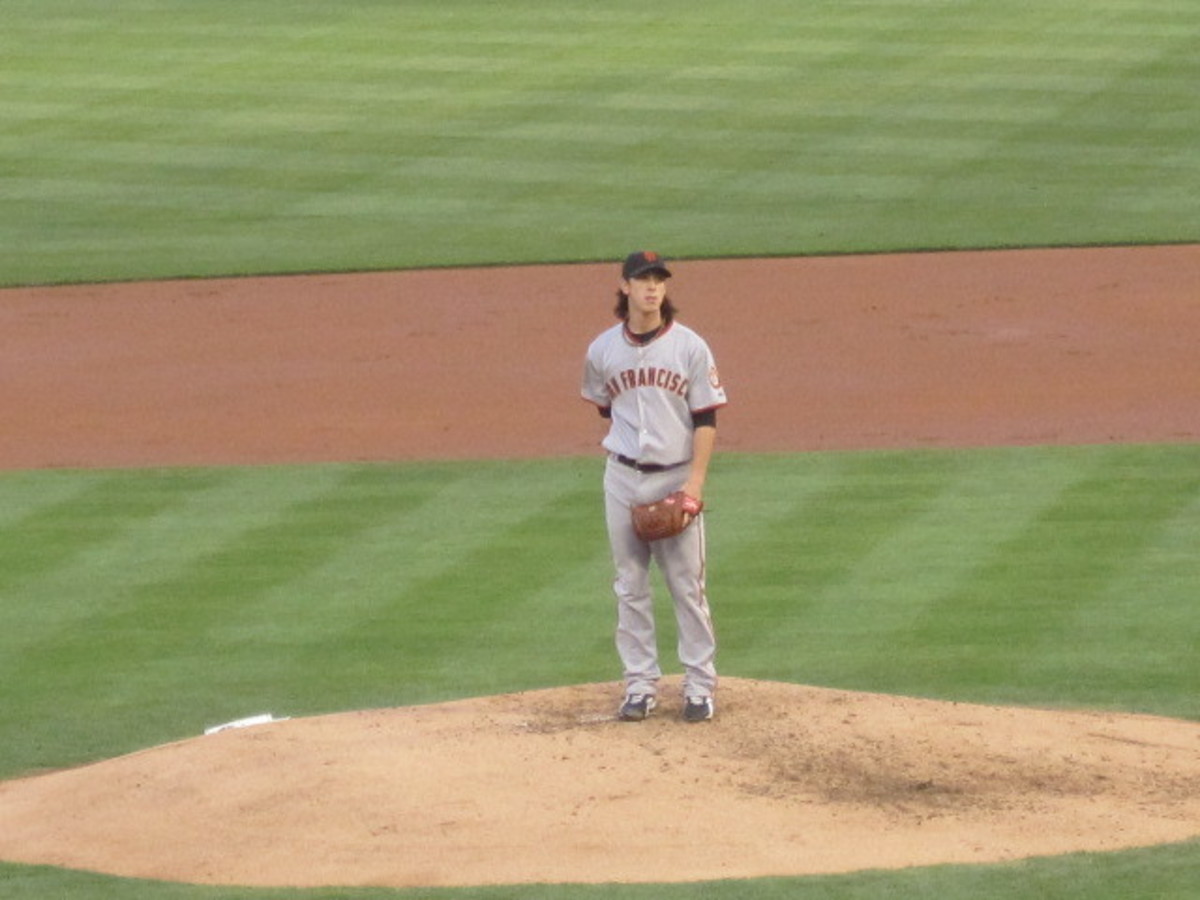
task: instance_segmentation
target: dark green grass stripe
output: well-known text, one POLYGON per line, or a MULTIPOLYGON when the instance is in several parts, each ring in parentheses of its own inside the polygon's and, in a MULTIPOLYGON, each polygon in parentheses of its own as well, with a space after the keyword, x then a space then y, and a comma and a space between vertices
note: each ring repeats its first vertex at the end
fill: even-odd
POLYGON ((0 529, 7 536, 2 546, 6 549, 14 531, 20 531, 20 522, 34 516, 42 516, 50 506, 67 507, 77 497, 91 487, 94 481, 105 476, 88 479, 83 472, 29 470, 0 472, 0 529))
POLYGON ((1171 479, 1174 499, 1144 504, 1146 516, 1139 522, 1135 511, 1128 516, 1129 540, 1100 565, 1112 569, 1107 578, 1058 624, 1057 631, 1039 636, 1040 652, 1021 655, 1019 669, 1022 683, 1072 685, 1072 692, 1112 698, 1107 705, 1200 719, 1200 695, 1193 691, 1181 708, 1176 691, 1178 684, 1200 684, 1200 617, 1195 614, 1196 585, 1200 583, 1200 559, 1195 551, 1200 541, 1200 487, 1197 483, 1200 461, 1197 457, 1194 470, 1171 479))

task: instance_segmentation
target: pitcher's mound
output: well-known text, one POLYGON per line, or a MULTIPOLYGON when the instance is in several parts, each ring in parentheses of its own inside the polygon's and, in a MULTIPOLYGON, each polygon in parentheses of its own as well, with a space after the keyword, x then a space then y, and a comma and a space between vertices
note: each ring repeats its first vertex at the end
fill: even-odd
POLYGON ((587 685, 415 707, 355 712, 231 729, 96 764, 0 784, 0 858, 140 877, 199 883, 280 886, 362 885, 433 886, 544 882, 679 881, 835 872, 1114 849, 1184 840, 1200 833, 1200 723, 1143 716, 987 707, 725 678, 715 721, 687 725, 679 719, 678 682, 667 680, 656 715, 641 724, 614 721, 619 685, 587 685))

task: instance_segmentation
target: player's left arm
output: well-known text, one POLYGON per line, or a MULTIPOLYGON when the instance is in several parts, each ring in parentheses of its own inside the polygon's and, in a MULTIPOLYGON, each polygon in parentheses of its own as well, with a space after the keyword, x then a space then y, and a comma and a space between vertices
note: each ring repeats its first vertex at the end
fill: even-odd
POLYGON ((703 424, 699 424, 695 427, 693 435, 693 452, 688 479, 681 490, 698 501, 703 501, 704 489, 710 463, 714 452, 717 432, 715 421, 715 410, 702 419, 703 424))

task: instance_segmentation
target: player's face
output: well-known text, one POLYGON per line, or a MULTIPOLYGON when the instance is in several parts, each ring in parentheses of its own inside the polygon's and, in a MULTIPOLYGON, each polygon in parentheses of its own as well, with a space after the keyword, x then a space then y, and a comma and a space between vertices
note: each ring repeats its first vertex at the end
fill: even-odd
POLYGON ((667 278, 661 272, 651 271, 634 278, 622 281, 622 289, 629 297, 630 312, 644 316, 654 316, 658 314, 666 295, 667 278))

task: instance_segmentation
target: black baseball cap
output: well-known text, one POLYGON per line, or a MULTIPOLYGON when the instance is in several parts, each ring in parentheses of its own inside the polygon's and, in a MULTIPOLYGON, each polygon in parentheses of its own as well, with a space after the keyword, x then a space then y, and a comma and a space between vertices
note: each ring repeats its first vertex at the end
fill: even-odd
POLYGON ((627 280, 637 277, 651 271, 661 272, 667 278, 671 278, 671 271, 667 268, 665 258, 653 251, 638 251, 629 255, 625 260, 622 271, 622 277, 627 280))

